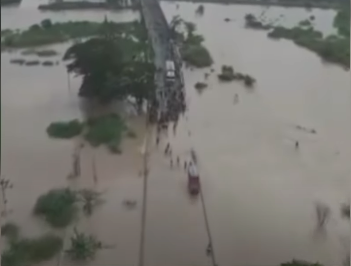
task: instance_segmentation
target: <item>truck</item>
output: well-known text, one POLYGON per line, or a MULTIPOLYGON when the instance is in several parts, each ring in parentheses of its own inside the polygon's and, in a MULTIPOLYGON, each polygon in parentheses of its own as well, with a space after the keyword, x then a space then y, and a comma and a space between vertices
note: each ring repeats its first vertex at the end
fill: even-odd
POLYGON ((200 189, 200 182, 199 175, 197 167, 194 163, 190 163, 188 169, 188 189, 190 194, 192 195, 196 195, 199 193, 200 189))
POLYGON ((175 65, 173 61, 171 60, 167 60, 166 63, 166 79, 168 83, 173 83, 175 80, 176 76, 175 65))

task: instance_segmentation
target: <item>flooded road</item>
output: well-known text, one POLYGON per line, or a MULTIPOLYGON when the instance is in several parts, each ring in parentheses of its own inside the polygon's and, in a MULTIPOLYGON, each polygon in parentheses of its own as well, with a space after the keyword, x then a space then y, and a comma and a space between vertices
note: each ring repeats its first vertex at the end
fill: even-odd
MULTIPOLYGON (((159 148, 153 143, 150 147, 145 253, 145 266, 175 265, 212 265, 205 252, 208 240, 201 201, 188 198, 185 172, 179 167, 170 168, 170 159, 163 156, 163 150, 168 140, 172 146, 173 157, 179 156, 182 163, 189 158, 190 147, 195 148, 198 154, 201 179, 217 263, 221 266, 244 265, 278 265, 293 258, 319 261, 328 265, 340 265, 344 255, 341 238, 349 235, 349 224, 339 218, 339 205, 349 198, 351 145, 351 97, 349 73, 338 66, 323 64, 317 56, 286 41, 274 41, 267 39, 264 32, 243 29, 243 17, 249 12, 259 15, 263 9, 258 7, 205 5, 205 16, 195 17, 196 4, 180 3, 178 10, 173 3, 161 3, 168 19, 177 14, 186 20, 196 22, 199 33, 205 36, 205 44, 214 58, 214 69, 218 72, 223 64, 232 65, 235 70, 248 73, 258 79, 254 90, 248 90, 239 83, 219 84, 215 73, 211 74, 208 81, 209 87, 200 96, 193 87, 196 82, 204 80, 204 74, 210 70, 184 70, 189 111, 180 121, 176 136, 171 131, 161 142, 159 148), (316 223, 314 205, 317 199, 332 207, 332 219, 327 225, 327 235, 324 239, 316 238, 314 231, 316 223), (309 134, 296 128, 297 125, 317 130, 317 134, 309 134), (235 93, 239 94, 239 103, 232 104, 235 93), (295 150, 294 144, 297 139, 300 144, 299 150, 295 150), (224 18, 233 18, 231 22, 224 22, 224 18)), ((16 55, 2 54, 1 104, 2 112, 2 175, 11 179, 15 187, 9 193, 9 206, 13 211, 11 218, 20 224, 26 235, 35 235, 48 229, 32 218, 31 211, 37 197, 51 188, 64 186, 93 187, 104 192, 105 203, 88 220, 80 218, 79 227, 98 236, 102 241, 115 247, 102 251, 91 265, 137 265, 138 259, 142 189, 142 158, 140 151, 144 138, 143 119, 133 118, 130 123, 138 133, 138 138, 124 142, 122 156, 111 156, 103 148, 96 150, 84 146, 81 159, 82 175, 73 185, 66 178, 71 170, 71 157, 76 141, 55 141, 48 138, 45 129, 51 121, 79 118, 82 113, 76 94, 80 83, 78 78, 70 78, 71 92, 67 87, 67 76, 63 64, 53 68, 33 67, 20 67, 8 63, 16 55), (126 199, 137 200, 136 210, 126 210, 121 202, 126 199), (94 183, 92 166, 94 159, 99 179, 94 183)), ((2 8, 2 28, 22 28, 49 17, 54 21, 79 20, 102 20, 106 14, 113 20, 131 20, 138 17, 137 13, 78 12, 40 13, 34 8, 39 3, 27 0, 18 8, 2 8)), ((309 13, 303 9, 270 8, 266 13, 274 18, 283 13, 287 24, 294 24, 312 14, 316 17, 316 26, 332 33, 333 11, 313 11, 309 13)), ((63 52, 66 46, 62 45, 57 48, 63 52)))

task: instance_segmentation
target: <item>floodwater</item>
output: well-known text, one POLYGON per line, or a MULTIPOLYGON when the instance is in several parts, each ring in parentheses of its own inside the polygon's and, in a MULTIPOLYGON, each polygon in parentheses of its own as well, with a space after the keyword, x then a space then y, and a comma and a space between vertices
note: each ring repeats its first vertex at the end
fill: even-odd
MULTIPOLYGON (((322 262, 328 265, 341 265, 345 250, 341 239, 349 237, 349 223, 340 219, 339 208, 341 203, 349 199, 351 144, 351 97, 349 73, 337 66, 325 64, 314 54, 287 41, 274 41, 267 39, 264 32, 243 29, 243 18, 247 12, 260 14, 264 8, 249 6, 205 5, 205 14, 201 17, 195 17, 196 4, 180 3, 178 8, 173 3, 161 3, 168 20, 177 14, 197 24, 199 33, 205 35, 205 44, 213 56, 215 73, 211 74, 208 80, 209 87, 199 95, 192 85, 202 80, 209 69, 184 71, 189 112, 179 122, 176 136, 170 131, 157 148, 154 142, 150 147, 145 250, 145 266, 175 265, 211 265, 211 261, 205 254, 208 238, 200 199, 189 199, 186 188, 186 176, 181 167, 170 168, 170 161, 162 155, 166 142, 171 141, 174 160, 177 155, 182 162, 189 157, 190 148, 194 148, 198 154, 202 187, 216 259, 219 266, 246 265, 275 265, 293 258, 322 262), (258 80, 255 88, 249 91, 239 83, 219 84, 216 75, 222 64, 232 65, 235 70, 250 74, 258 80), (315 235, 314 201, 321 201, 332 207, 332 217, 326 227, 325 237, 315 235), (297 125, 316 130, 317 134, 310 134, 296 128, 297 125), (239 103, 233 104, 234 94, 239 94, 239 103), (300 142, 299 150, 295 150, 295 140, 300 142), (232 22, 224 22, 224 18, 231 18, 232 22)), ((111 155, 103 148, 95 150, 85 145, 81 154, 82 175, 76 180, 66 180, 72 168, 72 153, 78 141, 53 141, 46 136, 45 128, 51 121, 78 118, 84 113, 76 96, 80 80, 72 77, 68 80, 63 64, 51 68, 37 67, 22 67, 8 64, 15 54, 2 54, 1 61, 2 148, 1 153, 2 174, 13 182, 14 188, 8 192, 9 207, 13 212, 7 217, 19 223, 25 235, 35 235, 49 229, 31 216, 31 211, 37 197, 49 189, 64 186, 98 188, 106 202, 97 209, 90 219, 81 218, 77 223, 78 227, 95 235, 111 248, 101 251, 92 265, 137 265, 138 257, 143 181, 140 175, 142 168, 141 146, 144 142, 143 118, 131 118, 130 122, 139 137, 124 142, 122 156, 111 155), (136 209, 128 210, 122 204, 125 199, 137 200, 136 209), (96 165, 97 181, 92 173, 96 165)), ((79 20, 102 20, 106 14, 110 19, 124 21, 139 17, 136 13, 93 11, 41 13, 36 10, 37 2, 24 0, 19 8, 2 8, 1 28, 22 28, 49 17, 54 21, 79 20)), ((331 24, 334 11, 271 8, 265 13, 274 19, 284 13, 284 23, 293 24, 314 14, 316 26, 328 33, 333 31, 331 24)), ((54 46, 63 52, 67 45, 54 46)), ((62 265, 70 265, 65 260, 62 265)))

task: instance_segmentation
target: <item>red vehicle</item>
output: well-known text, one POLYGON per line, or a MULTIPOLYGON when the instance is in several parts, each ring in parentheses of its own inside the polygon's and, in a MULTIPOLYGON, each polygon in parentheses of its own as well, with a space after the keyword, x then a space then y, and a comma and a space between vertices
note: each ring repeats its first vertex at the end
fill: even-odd
POLYGON ((200 189, 200 183, 199 176, 197 168, 195 164, 191 163, 188 168, 188 188, 191 195, 196 195, 199 193, 200 189))

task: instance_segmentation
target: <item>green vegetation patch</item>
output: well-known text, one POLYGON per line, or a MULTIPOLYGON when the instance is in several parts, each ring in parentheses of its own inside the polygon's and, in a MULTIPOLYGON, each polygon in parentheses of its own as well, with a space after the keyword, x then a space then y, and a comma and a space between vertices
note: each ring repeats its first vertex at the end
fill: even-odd
MULTIPOLYGON (((54 23, 49 19, 45 19, 38 24, 34 24, 25 30, 17 30, 5 29, 1 31, 1 46, 3 49, 10 48, 23 48, 30 47, 53 44, 67 41, 72 39, 89 37, 103 34, 103 26, 105 22, 78 21, 60 22, 54 23)), ((122 23, 108 22, 108 26, 110 30, 115 32, 116 35, 136 35, 138 31, 138 26, 139 22, 132 22, 122 23)))
POLYGON ((284 263, 283 263, 279 266, 324 266, 318 263, 313 263, 304 261, 294 260, 293 261, 284 263))
POLYGON ((269 25, 267 25, 261 21, 260 21, 252 14, 246 14, 245 17, 245 26, 248 28, 263 30, 266 30, 271 28, 271 26, 269 25))
POLYGON ((58 52, 54 50, 51 49, 43 50, 28 49, 21 52, 21 55, 27 56, 28 55, 36 55, 40 57, 50 57, 58 55, 58 52))
POLYGON ((334 20, 334 28, 335 26, 338 30, 338 33, 343 36, 350 38, 350 1, 348 1, 348 5, 346 5, 344 9, 339 10, 334 20))
POLYGON ((175 16, 170 23, 171 34, 175 40, 177 40, 180 45, 180 52, 183 59, 188 65, 200 68, 205 67, 211 66, 213 64, 213 60, 208 50, 203 45, 204 39, 202 35, 196 34, 196 25, 193 23, 185 21, 178 16, 175 16), (185 32, 182 31, 182 28, 185 28, 185 32))
POLYGON ((86 140, 93 146, 98 146, 102 144, 105 144, 113 151, 119 152, 120 143, 124 133, 127 129, 127 128, 123 120, 119 115, 115 114, 110 114, 102 116, 95 118, 89 119, 87 123, 88 127, 87 132, 85 136, 86 140))
POLYGON ((70 224, 73 220, 77 212, 77 209, 75 205, 77 198, 76 193, 67 188, 61 189, 55 189, 51 190, 38 198, 34 208, 34 214, 43 217, 51 226, 59 228, 64 227, 70 224))
POLYGON ((63 246, 63 242, 61 238, 54 235, 49 234, 36 238, 25 238, 10 242, 9 247, 2 253, 1 258, 1 266, 24 266, 37 265, 38 263, 52 259, 55 255, 59 253, 63 246))
POLYGON ((8 240, 12 240, 17 239, 17 238, 19 234, 20 229, 17 224, 16 224, 12 222, 8 222, 1 226, 1 236, 5 236, 8 240))
POLYGON ((229 66, 223 65, 221 69, 221 73, 219 74, 218 75, 218 79, 221 81, 225 82, 229 82, 234 80, 243 81, 246 86, 250 87, 256 82, 255 78, 251 77, 250 75, 237 72, 234 71, 233 67, 229 66))
POLYGON ((77 120, 73 120, 66 122, 54 122, 50 124, 47 128, 47 134, 51 137, 55 138, 68 139, 79 135, 83 132, 84 124, 80 122, 76 119, 77 120))
POLYGON ((300 22, 300 26, 292 28, 276 27, 270 32, 268 34, 269 37, 278 39, 282 38, 291 40, 296 44, 315 52, 325 60, 331 62, 337 63, 349 67, 350 65, 350 8, 348 7, 338 12, 334 20, 334 25, 338 30, 339 35, 331 35, 324 38, 322 33, 314 29, 309 25, 307 25, 307 20, 300 22))
POLYGON ((212 65, 213 61, 209 52, 205 47, 200 44, 201 45, 185 45, 182 49, 181 51, 182 55, 184 61, 190 65, 198 68, 207 67, 212 65))

